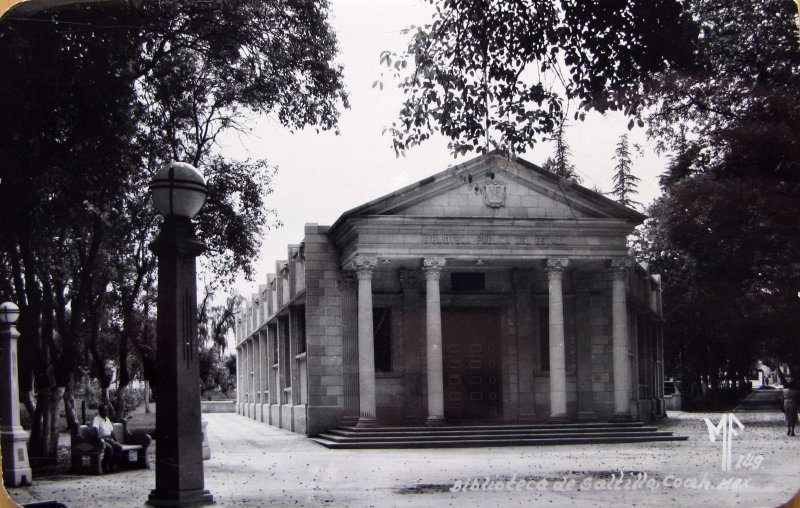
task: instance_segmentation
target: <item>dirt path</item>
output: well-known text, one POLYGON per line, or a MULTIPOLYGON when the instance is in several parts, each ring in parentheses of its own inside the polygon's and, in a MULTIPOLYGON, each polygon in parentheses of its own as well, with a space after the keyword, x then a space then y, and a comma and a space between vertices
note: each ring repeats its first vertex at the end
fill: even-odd
MULTIPOLYGON (((704 417, 716 424, 720 415, 675 413, 658 426, 690 438, 684 442, 607 445, 425 450, 329 450, 292 433, 277 430, 233 414, 206 414, 213 458, 205 463, 206 484, 220 506, 526 506, 540 501, 552 506, 758 506, 776 506, 788 500, 800 487, 800 437, 786 437, 780 413, 736 414, 746 428, 739 430, 732 443, 733 471, 721 472, 721 441, 711 442, 704 417)), ((56 498, 71 507, 141 507, 154 485, 153 471, 131 471, 100 477, 60 477, 39 481, 32 487, 10 491, 19 502, 56 498)))

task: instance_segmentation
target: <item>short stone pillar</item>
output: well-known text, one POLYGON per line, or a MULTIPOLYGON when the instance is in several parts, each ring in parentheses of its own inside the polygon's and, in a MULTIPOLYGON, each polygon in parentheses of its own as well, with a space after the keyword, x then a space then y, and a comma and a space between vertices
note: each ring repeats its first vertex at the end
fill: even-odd
POLYGON ((445 264, 445 258, 425 258, 423 262, 423 269, 426 281, 426 301, 427 373, 428 409, 426 425, 441 425, 445 424, 444 409, 442 336, 440 293, 439 283, 441 271, 445 264))
POLYGON ((549 284, 549 324, 550 388, 550 415, 548 421, 552 423, 562 423, 568 420, 566 401, 566 378, 563 298, 562 279, 568 263, 568 259, 552 258, 547 260, 547 269, 549 284))
POLYGON ((15 487, 32 484, 32 473, 29 462, 27 447, 30 435, 20 426, 17 355, 17 340, 19 334, 14 325, 19 314, 17 306, 10 302, 5 302, 0 307, 0 380, 0 445, 2 449, 2 465, 3 481, 6 487, 15 487))
POLYGON ((202 460, 209 460, 211 457, 210 445, 209 444, 207 430, 208 420, 201 420, 202 430, 202 460))

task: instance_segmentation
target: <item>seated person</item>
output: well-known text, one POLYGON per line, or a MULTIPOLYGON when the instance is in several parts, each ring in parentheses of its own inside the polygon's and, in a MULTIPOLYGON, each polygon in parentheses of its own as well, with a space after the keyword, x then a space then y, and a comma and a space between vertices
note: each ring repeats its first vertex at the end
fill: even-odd
POLYGON ((121 455, 122 451, 122 446, 115 439, 113 433, 113 424, 107 415, 107 407, 102 403, 98 409, 98 414, 93 419, 91 427, 97 435, 103 442, 105 448, 103 456, 102 466, 105 472, 110 471, 115 463, 115 459, 121 455))

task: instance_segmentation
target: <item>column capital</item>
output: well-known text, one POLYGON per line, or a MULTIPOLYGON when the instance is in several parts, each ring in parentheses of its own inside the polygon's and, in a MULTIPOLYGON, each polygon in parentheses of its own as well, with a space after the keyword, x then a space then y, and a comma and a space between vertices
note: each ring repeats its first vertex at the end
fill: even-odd
POLYGON ((624 257, 618 258, 613 258, 610 263, 609 270, 611 273, 613 278, 617 278, 621 279, 625 277, 628 271, 632 266, 632 262, 630 258, 624 257))
POLYGON ((373 257, 368 257, 356 256, 353 261, 353 265, 357 273, 358 279, 371 279, 373 270, 377 264, 377 258, 373 257))
POLYGON ((441 271, 444 267, 446 263, 445 258, 439 257, 433 257, 431 258, 423 258, 422 263, 422 267, 425 274, 426 280, 438 280, 440 276, 441 271))
POLYGON ((561 278, 566 270, 569 264, 569 258, 548 258, 546 264, 545 270, 546 270, 550 279, 556 277, 561 278))

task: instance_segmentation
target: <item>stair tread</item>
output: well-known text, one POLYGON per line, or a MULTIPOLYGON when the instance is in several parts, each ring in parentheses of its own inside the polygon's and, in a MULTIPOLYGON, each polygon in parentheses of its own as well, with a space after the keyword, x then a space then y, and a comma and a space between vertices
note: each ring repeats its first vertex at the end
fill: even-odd
POLYGON ((672 432, 656 431, 649 433, 626 434, 622 433, 560 433, 533 435, 529 434, 496 435, 492 434, 481 434, 465 436, 456 435, 452 436, 435 435, 427 436, 382 436, 376 435, 354 436, 341 436, 333 434, 323 433, 319 437, 339 442, 394 441, 412 441, 416 440, 425 441, 453 441, 517 439, 556 439, 587 438, 643 438, 650 437, 671 436, 672 432))
POLYGON ((564 428, 574 428, 578 429, 600 427, 631 428, 636 428, 644 426, 644 422, 596 422, 594 423, 576 423, 554 424, 543 423, 541 424, 514 424, 510 425, 496 424, 456 425, 450 425, 443 427, 434 427, 422 425, 418 426, 390 426, 368 427, 340 426, 336 428, 356 432, 366 432, 377 429, 384 431, 412 430, 427 431, 438 428, 457 429, 469 430, 474 429, 482 430, 497 429, 541 429, 564 428))
POLYGON ((470 435, 491 433, 506 434, 515 434, 524 433, 535 434, 539 433, 543 434, 562 433, 590 432, 594 433, 599 432, 627 432, 644 433, 658 431, 657 427, 633 427, 629 428, 607 427, 597 427, 582 429, 551 427, 550 428, 534 429, 518 429, 514 428, 492 429, 471 429, 467 430, 450 428, 429 428, 417 430, 386 430, 382 429, 364 430, 355 432, 341 428, 334 428, 327 432, 345 436, 380 435, 384 436, 397 435, 406 435, 410 436, 419 435, 457 435, 466 436, 470 435))
POLYGON ((331 441, 321 438, 311 438, 319 444, 331 448, 384 448, 423 447, 427 448, 444 447, 473 447, 541 445, 580 444, 603 444, 672 441, 683 441, 689 438, 685 436, 671 436, 603 437, 586 437, 519 439, 510 439, 443 441, 421 441, 417 440, 397 441, 389 443, 378 441, 352 442, 339 442, 331 441))

